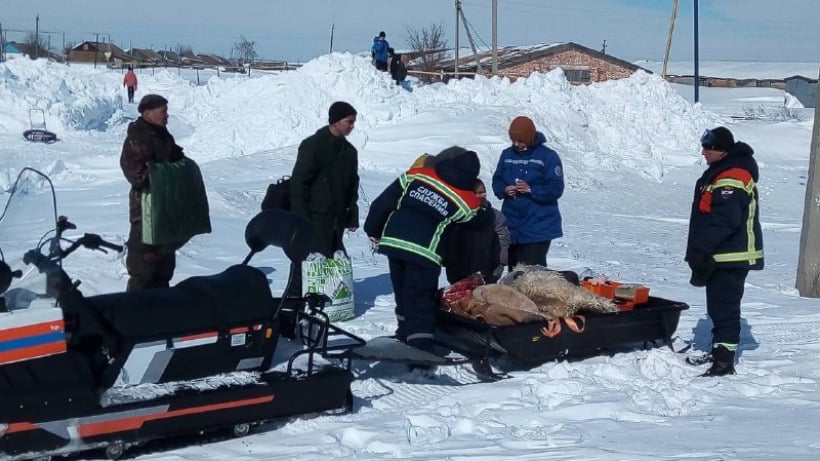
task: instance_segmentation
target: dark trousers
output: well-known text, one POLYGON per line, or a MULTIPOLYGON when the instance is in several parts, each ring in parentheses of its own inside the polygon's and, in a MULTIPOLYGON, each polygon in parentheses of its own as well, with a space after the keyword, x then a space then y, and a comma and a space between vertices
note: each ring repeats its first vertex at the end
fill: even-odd
POLYGON ((707 312, 713 323, 712 333, 713 345, 719 343, 738 344, 740 339, 740 306, 744 291, 744 285, 749 270, 741 268, 717 268, 707 282, 706 287, 706 294, 707 312))
POLYGON ((128 86, 127 88, 128 100, 129 103, 133 103, 134 101, 135 87, 128 86))
POLYGON ((127 292, 136 291, 144 289, 168 287, 175 268, 175 253, 173 249, 166 247, 154 245, 147 245, 142 242, 142 229, 141 222, 133 222, 130 228, 127 244, 126 268, 130 277, 127 284, 127 292))
POLYGON ((550 247, 551 241, 522 244, 511 244, 508 251, 508 262, 510 272, 517 264, 532 265, 539 265, 547 267, 547 254, 550 247))
POLYGON ((387 72, 388 70, 388 62, 386 61, 375 61, 375 65, 376 69, 382 71, 387 72))
POLYGON ((441 271, 440 267, 411 263, 395 258, 389 258, 389 267, 396 305, 395 313, 397 318, 398 328, 396 335, 400 340, 405 341, 432 339, 435 328, 436 318, 438 307, 436 297, 438 286, 438 279, 441 271))

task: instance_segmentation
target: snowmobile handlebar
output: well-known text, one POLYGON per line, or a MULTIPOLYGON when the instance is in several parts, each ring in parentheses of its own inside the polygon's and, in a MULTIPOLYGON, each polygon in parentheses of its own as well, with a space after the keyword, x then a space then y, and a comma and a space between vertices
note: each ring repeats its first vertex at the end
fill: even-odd
POLYGON ((118 252, 123 252, 123 246, 106 241, 97 234, 85 233, 81 238, 76 240, 69 248, 65 250, 64 256, 66 256, 70 253, 69 249, 73 250, 80 246, 93 250, 97 250, 104 251, 103 248, 118 252))

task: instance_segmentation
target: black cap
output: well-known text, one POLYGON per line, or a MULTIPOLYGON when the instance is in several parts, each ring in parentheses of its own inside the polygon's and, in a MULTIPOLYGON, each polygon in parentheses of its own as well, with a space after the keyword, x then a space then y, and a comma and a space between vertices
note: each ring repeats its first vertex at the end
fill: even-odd
POLYGON ((700 140, 702 147, 715 150, 728 152, 735 144, 735 141, 733 135, 730 130, 722 126, 720 126, 709 130, 705 131, 700 140))
POLYGON ((474 189, 480 170, 480 162, 476 153, 457 146, 454 146, 441 152, 437 157, 440 157, 434 166, 435 170, 439 177, 447 183, 459 189, 469 191, 474 189))
POLYGON ((148 94, 143 97, 140 101, 138 108, 138 112, 141 113, 145 111, 155 109, 164 106, 168 104, 168 100, 160 95, 154 94, 148 94))
POLYGON ((354 107, 347 102, 341 101, 337 101, 332 104, 329 109, 329 116, 328 120, 331 125, 351 115, 356 115, 357 113, 354 107))
POLYGON ((380 31, 378 36, 381 37, 386 37, 386 33, 384 31, 380 31))

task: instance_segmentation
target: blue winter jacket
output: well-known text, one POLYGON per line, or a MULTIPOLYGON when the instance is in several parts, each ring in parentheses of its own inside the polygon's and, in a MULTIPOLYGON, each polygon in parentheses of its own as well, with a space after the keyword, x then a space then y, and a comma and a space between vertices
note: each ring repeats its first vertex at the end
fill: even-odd
POLYGON ((492 188, 496 197, 503 200, 502 211, 507 221, 507 225, 511 235, 511 244, 525 244, 549 241, 562 236, 562 221, 557 200, 562 196, 564 189, 563 170, 561 160, 555 151, 544 145, 546 139, 542 132, 537 132, 534 144, 525 151, 519 153, 511 146, 502 151, 497 167, 492 179, 492 188), (515 185, 516 178, 525 181, 531 188, 531 193, 508 197, 503 193, 506 186, 515 185))
POLYGON ((389 45, 387 41, 388 40, 380 41, 378 36, 375 36, 373 42, 371 50, 372 57, 377 61, 384 62, 388 62, 388 51, 389 45))

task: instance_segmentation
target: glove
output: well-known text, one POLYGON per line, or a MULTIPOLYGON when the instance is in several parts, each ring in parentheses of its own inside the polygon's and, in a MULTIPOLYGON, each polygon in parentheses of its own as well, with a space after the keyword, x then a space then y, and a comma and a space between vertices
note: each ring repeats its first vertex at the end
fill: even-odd
POLYGON ((373 252, 377 252, 378 250, 379 243, 379 239, 378 239, 374 237, 369 237, 369 241, 372 253, 373 252))
POLYGON ((716 267, 715 259, 710 255, 700 251, 696 251, 691 253, 687 259, 689 266, 692 271, 692 275, 690 279, 690 284, 697 287, 704 287, 713 274, 716 267))

